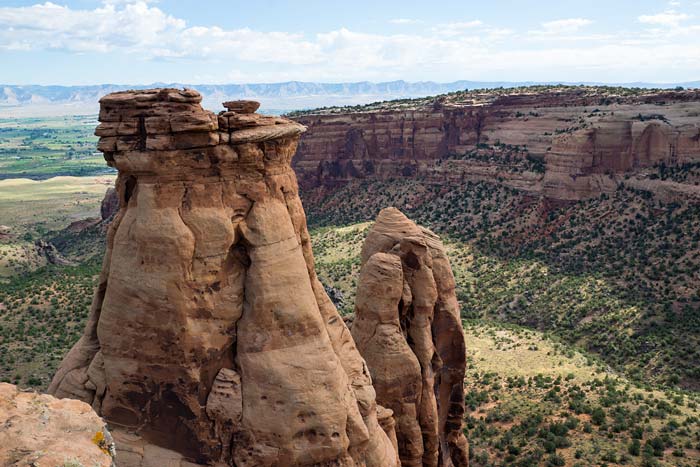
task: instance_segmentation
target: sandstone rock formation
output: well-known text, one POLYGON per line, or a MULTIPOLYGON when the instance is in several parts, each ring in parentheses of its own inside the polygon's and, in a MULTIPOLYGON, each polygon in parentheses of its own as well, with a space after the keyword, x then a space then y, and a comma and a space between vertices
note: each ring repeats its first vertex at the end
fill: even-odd
POLYGON ((49 389, 53 395, 85 400, 114 427, 120 466, 220 464, 242 466, 398 466, 391 411, 377 406, 370 375, 346 327, 316 276, 305 216, 298 194, 296 177, 290 166, 303 125, 285 119, 254 114, 255 105, 227 103, 229 110, 216 115, 200 108, 201 95, 191 90, 159 89, 113 93, 100 100, 99 146, 110 166, 120 170, 116 185, 120 208, 109 228, 103 268, 84 335, 64 359, 49 389))
POLYGON ((101 220, 106 221, 111 220, 114 215, 118 212, 119 208, 119 195, 114 187, 109 187, 106 192, 101 204, 100 210, 101 220))
POLYGON ((240 114, 251 114, 256 112, 260 106, 259 102, 247 100, 239 100, 233 101, 224 102, 223 105, 229 111, 234 112, 240 114))
POLYGON ((368 234, 362 250, 362 267, 358 286, 352 335, 370 370, 379 404, 393 410, 400 458, 402 467, 463 466, 468 465, 468 446, 461 429, 464 410, 463 382, 465 371, 465 346, 455 288, 455 282, 443 245, 435 234, 416 225, 395 208, 383 209, 368 234))
POLYGON ((47 264, 60 265, 70 265, 72 264, 69 260, 65 259, 57 249, 56 246, 49 242, 39 239, 34 242, 34 247, 37 257, 45 258, 47 264))
POLYGON ((15 386, 0 382, 0 466, 11 466, 60 467, 66 465, 80 465, 94 467, 109 467, 114 465, 114 447, 111 436, 104 423, 94 412, 89 405, 79 401, 67 399, 60 400, 48 395, 21 391, 15 386))
MULTIPOLYGON (((473 92, 470 98, 449 101, 445 98, 414 106, 405 104, 363 111, 343 111, 301 115, 295 119, 309 128, 301 141, 293 163, 303 189, 342 184, 354 179, 389 179, 416 178, 429 183, 462 183, 466 181, 489 181, 555 200, 574 200, 587 198, 614 191, 628 173, 662 162, 672 165, 700 161, 700 127, 696 116, 700 113, 700 91, 654 91, 646 94, 609 97, 606 89, 570 87, 562 90, 516 91, 520 94, 501 95, 473 92), (528 159, 545 160, 543 167, 529 164, 528 159)), ((649 184, 651 190, 657 185, 664 189, 662 181, 649 184)))
MULTIPOLYGON (((693 145, 692 132, 684 131, 660 120, 655 120, 651 122, 621 119, 608 121, 604 124, 563 134, 554 139, 552 149, 546 155, 547 170, 543 180, 543 191, 551 198, 567 200, 576 200, 598 196, 601 193, 612 193, 621 181, 615 176, 662 163, 670 165, 700 159, 700 142, 693 145)), ((667 183, 657 182, 658 191, 662 191, 667 183)))

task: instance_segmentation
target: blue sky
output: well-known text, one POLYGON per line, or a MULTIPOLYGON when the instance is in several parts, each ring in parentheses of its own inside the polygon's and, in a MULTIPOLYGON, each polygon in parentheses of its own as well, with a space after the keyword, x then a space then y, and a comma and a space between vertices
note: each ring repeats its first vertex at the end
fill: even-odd
POLYGON ((56 0, 52 2, 0 0, 0 84, 143 84, 155 82, 216 83, 274 82, 293 80, 335 82, 355 81, 428 80, 447 82, 461 79, 487 81, 527 81, 676 82, 700 80, 700 0, 596 0, 520 1, 492 0, 488 2, 444 1, 318 1, 237 0, 219 1, 56 0))

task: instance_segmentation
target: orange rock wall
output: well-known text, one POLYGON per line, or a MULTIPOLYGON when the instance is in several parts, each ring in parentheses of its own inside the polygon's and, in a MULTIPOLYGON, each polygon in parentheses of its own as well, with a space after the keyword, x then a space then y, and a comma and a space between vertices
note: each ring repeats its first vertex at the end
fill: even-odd
POLYGON ((675 164, 700 161, 700 91, 666 92, 638 98, 624 98, 602 102, 600 98, 580 97, 576 91, 500 97, 487 103, 436 103, 431 106, 415 109, 329 114, 305 115, 295 119, 309 128, 299 144, 293 165, 303 187, 330 186, 359 178, 377 179, 418 178, 434 183, 459 183, 466 180, 499 182, 514 188, 560 200, 582 199, 614 190, 620 181, 618 175, 633 172, 660 162, 675 164), (526 148, 529 153, 545 160, 546 172, 516 171, 507 161, 486 162, 455 157, 476 149, 480 145, 504 144, 526 148))

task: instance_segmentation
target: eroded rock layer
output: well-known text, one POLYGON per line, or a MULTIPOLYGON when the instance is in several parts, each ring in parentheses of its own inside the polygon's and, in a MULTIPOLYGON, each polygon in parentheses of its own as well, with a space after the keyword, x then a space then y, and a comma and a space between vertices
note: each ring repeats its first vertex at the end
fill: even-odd
POLYGON ((0 466, 25 466, 48 467, 78 465, 94 467, 112 467, 114 463, 114 444, 112 438, 103 421, 87 404, 74 400, 59 400, 49 395, 19 390, 16 386, 0 382, 0 466))
POLYGON ((368 234, 362 250, 362 264, 356 299, 355 315, 351 330, 357 346, 369 366, 379 404, 394 411, 397 441, 402 467, 437 466, 466 466, 468 462, 468 447, 462 431, 464 408, 463 382, 465 371, 465 346, 455 289, 455 282, 443 245, 435 234, 415 224, 394 207, 382 210, 368 234))
POLYGON ((304 189, 334 186, 355 179, 393 179, 412 178, 439 184, 479 181, 493 182, 554 200, 578 200, 614 192, 620 184, 640 184, 647 190, 663 193, 665 198, 694 199, 700 201, 700 188, 693 185, 679 187, 670 182, 655 179, 643 170, 657 164, 678 165, 700 163, 700 91, 642 91, 619 94, 607 88, 564 87, 514 90, 510 93, 478 92, 442 96, 430 102, 380 105, 363 111, 336 109, 304 114, 295 119, 309 128, 302 140, 293 164, 304 189))
POLYGON ((170 465, 212 464, 218 462, 239 466, 398 466, 390 411, 377 407, 369 373, 346 327, 316 277, 304 212, 297 191, 297 180, 290 166, 303 125, 288 120, 255 114, 255 102, 225 103, 229 110, 216 115, 200 107, 201 95, 191 90, 157 89, 109 94, 100 101, 99 149, 119 174, 116 184, 120 207, 109 228, 103 268, 84 335, 64 359, 50 387, 51 394, 86 401, 114 427, 118 447, 124 449, 121 465, 151 465, 159 456, 170 465))

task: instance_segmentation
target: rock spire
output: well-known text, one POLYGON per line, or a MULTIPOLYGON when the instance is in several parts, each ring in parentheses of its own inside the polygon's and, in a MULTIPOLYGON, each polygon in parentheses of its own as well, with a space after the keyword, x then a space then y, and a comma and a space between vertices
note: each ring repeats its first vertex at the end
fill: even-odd
POLYGON ((120 466, 172 465, 301 466, 398 467, 392 411, 377 406, 370 374, 346 327, 315 274, 310 240, 291 162, 304 126, 288 120, 256 114, 257 102, 226 102, 227 110, 216 115, 201 108, 201 96, 193 90, 157 89, 113 93, 100 100, 99 148, 109 165, 118 169, 117 189, 120 207, 108 231, 103 268, 84 335, 64 359, 49 389, 53 395, 87 401, 113 428, 120 466))
POLYGON ((379 403, 393 411, 400 459, 402 467, 462 467, 468 465, 468 446, 462 431, 464 408, 465 345, 455 290, 455 282, 443 244, 434 233, 415 224, 395 208, 388 208, 381 211, 369 232, 362 250, 362 264, 358 286, 352 333, 358 348, 369 366, 379 403))

